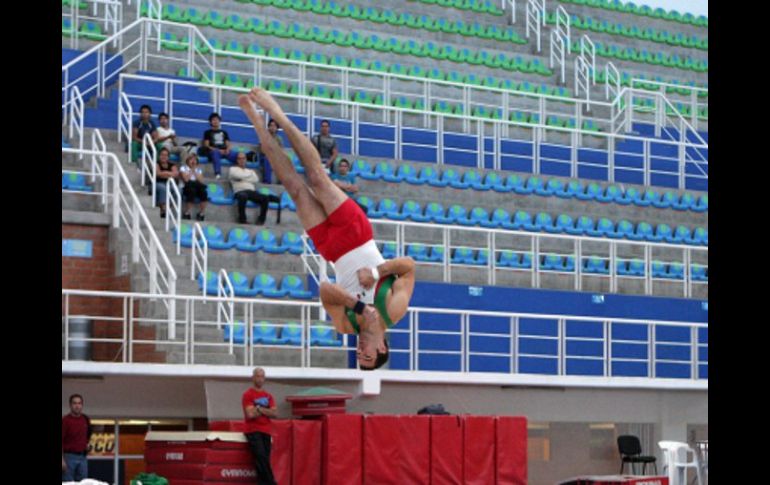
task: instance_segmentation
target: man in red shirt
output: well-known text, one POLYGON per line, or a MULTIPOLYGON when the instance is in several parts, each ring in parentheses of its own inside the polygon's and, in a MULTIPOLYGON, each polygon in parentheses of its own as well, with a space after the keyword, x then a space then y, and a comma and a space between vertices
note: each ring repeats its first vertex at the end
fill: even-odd
POLYGON ((82 413, 83 405, 83 398, 78 394, 73 394, 69 399, 71 412, 62 418, 62 481, 79 481, 88 477, 87 460, 86 456, 91 433, 90 419, 82 413))
POLYGON ((270 418, 277 417, 276 405, 273 396, 264 390, 265 374, 263 368, 255 368, 252 377, 253 386, 244 392, 242 399, 242 406, 244 411, 245 427, 245 434, 256 460, 256 468, 259 485, 276 485, 270 462, 271 444, 271 427, 270 418))

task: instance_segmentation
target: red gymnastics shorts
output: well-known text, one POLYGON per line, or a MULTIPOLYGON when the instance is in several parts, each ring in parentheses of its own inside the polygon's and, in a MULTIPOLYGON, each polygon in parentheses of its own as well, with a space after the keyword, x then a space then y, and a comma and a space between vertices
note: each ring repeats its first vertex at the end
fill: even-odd
POLYGON ((317 250, 327 261, 334 262, 347 253, 373 239, 372 227, 366 215, 353 199, 349 198, 329 215, 325 221, 315 226, 307 231, 317 250))

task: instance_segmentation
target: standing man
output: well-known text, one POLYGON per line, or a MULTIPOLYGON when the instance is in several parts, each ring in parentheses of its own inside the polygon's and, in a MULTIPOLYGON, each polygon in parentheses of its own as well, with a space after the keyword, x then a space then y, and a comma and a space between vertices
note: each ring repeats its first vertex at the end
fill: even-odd
POLYGON ((87 450, 91 434, 90 419, 82 413, 83 405, 83 397, 78 394, 73 394, 69 399, 71 412, 62 418, 62 481, 80 481, 88 477, 87 458, 87 450))
POLYGON ((258 174, 254 171, 246 168, 246 153, 239 152, 236 159, 236 166, 231 168, 229 172, 229 179, 232 185, 234 197, 237 203, 238 211, 238 223, 243 224, 247 223, 246 213, 245 209, 248 201, 252 201, 260 206, 260 212, 256 222, 257 225, 264 225, 268 209, 268 197, 256 191, 256 185, 259 181, 258 174))
MULTIPOLYGON (((272 172, 269 160, 262 149, 262 145, 260 143, 259 149, 260 153, 259 156, 263 172, 264 183, 268 184, 272 183, 272 172)), ((277 122, 271 119, 268 123, 268 132, 279 147, 283 148, 284 144, 282 139, 278 134, 279 126, 277 122)))
POLYGON ((242 399, 242 406, 244 411, 245 425, 245 434, 255 458, 258 481, 259 485, 276 485, 270 462, 271 444, 271 426, 270 419, 277 416, 276 404, 272 395, 263 389, 265 381, 265 371, 260 367, 254 369, 252 377, 253 386, 244 392, 242 399))
POLYGON ((336 141, 330 134, 330 122, 327 120, 322 120, 320 126, 320 134, 317 134, 312 137, 312 142, 319 154, 322 163, 327 169, 327 173, 334 173, 334 163, 338 155, 338 150, 336 141))
POLYGON ((157 126, 151 118, 152 114, 152 111, 149 105, 142 105, 140 108, 140 118, 134 122, 132 128, 131 156, 131 161, 137 162, 142 153, 142 145, 145 134, 149 133, 154 141, 152 142, 157 142, 157 126))

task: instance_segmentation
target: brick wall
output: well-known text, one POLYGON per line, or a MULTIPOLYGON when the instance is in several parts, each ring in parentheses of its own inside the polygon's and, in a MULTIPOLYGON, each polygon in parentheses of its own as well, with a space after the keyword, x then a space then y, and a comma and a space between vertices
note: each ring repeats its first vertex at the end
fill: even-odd
MULTIPOLYGON (((73 239, 93 241, 92 258, 68 257, 62 256, 62 289, 73 289, 113 291, 127 292, 131 290, 131 282, 128 274, 118 276, 115 265, 115 254, 109 251, 109 228, 105 226, 62 224, 62 239, 73 239)), ((119 298, 104 298, 71 296, 69 302, 69 315, 81 314, 108 317, 123 317, 123 300, 119 298)), ((120 344, 93 342, 91 355, 93 361, 123 361, 123 350, 120 344)), ((93 323, 93 338, 121 338, 123 334, 122 323, 96 319, 93 323)), ((136 345, 133 349, 134 362, 161 362, 165 360, 162 354, 155 351, 152 345, 136 345)), ((155 339, 155 329, 134 325, 134 339, 155 339)), ((138 303, 134 308, 134 314, 139 315, 138 303)))

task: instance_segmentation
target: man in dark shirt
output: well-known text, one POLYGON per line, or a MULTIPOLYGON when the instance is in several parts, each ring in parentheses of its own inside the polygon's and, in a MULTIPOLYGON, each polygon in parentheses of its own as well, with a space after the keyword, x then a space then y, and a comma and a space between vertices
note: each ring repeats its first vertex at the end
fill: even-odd
POLYGON ((140 108, 140 118, 132 124, 131 161, 137 162, 142 152, 142 142, 145 134, 149 133, 155 143, 157 136, 157 126, 151 118, 152 112, 149 105, 142 105, 140 108))
POLYGON ((270 419, 277 417, 277 408, 273 396, 262 388, 266 379, 264 369, 255 367, 252 377, 253 386, 246 390, 242 397, 242 407, 244 412, 245 426, 244 432, 255 458, 258 483, 262 485, 276 485, 270 462, 270 457, 272 440, 270 419))
POLYGON ((336 141, 330 134, 330 122, 327 120, 322 120, 320 126, 320 134, 317 134, 312 137, 312 142, 319 154, 323 165, 328 169, 328 173, 334 173, 334 163, 338 155, 338 150, 336 141))
POLYGON ((83 398, 78 394, 73 394, 69 399, 71 412, 62 418, 62 481, 79 481, 88 477, 87 458, 87 451, 91 433, 90 419, 82 413, 83 403, 83 398))
POLYGON ((217 179, 221 178, 221 159, 224 158, 228 160, 232 163, 236 162, 237 152, 231 150, 231 145, 228 133, 220 128, 221 119, 218 113, 212 113, 209 117, 209 121, 211 128, 204 133, 203 138, 203 143, 204 151, 201 155, 206 156, 213 162, 214 170, 217 179))

